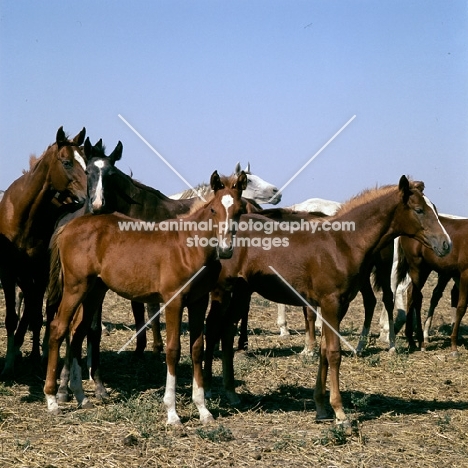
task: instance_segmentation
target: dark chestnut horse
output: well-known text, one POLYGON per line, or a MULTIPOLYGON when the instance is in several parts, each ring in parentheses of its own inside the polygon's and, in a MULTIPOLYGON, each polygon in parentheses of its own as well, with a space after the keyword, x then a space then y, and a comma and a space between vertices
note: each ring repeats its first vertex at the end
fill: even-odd
POLYGON ((400 238, 400 246, 402 253, 399 258, 398 271, 399 280, 409 273, 412 286, 409 291, 407 312, 406 333, 409 346, 415 348, 416 344, 413 337, 413 311, 416 316, 416 337, 422 350, 426 349, 428 342, 428 334, 435 305, 431 306, 432 314, 427 316, 426 332, 423 336, 421 320, 422 289, 431 271, 439 272, 439 282, 435 291, 436 295, 431 303, 438 301, 448 281, 453 277, 459 286, 458 299, 456 306, 456 314, 451 336, 451 350, 453 355, 458 355, 458 348, 457 344, 460 324, 467 307, 468 285, 468 219, 453 219, 448 217, 440 216, 440 221, 453 242, 453 248, 449 255, 442 258, 437 256, 427 247, 416 242, 412 239, 400 238))
POLYGON ((8 339, 5 366, 2 373, 3 379, 13 376, 15 358, 20 352, 28 325, 33 333, 33 343, 31 357, 37 360, 40 356, 40 348, 39 337, 43 319, 42 314, 43 299, 48 279, 48 247, 57 219, 62 213, 60 207, 66 199, 82 204, 86 196, 85 160, 81 149, 85 134, 85 128, 71 140, 67 138, 61 126, 57 132, 55 143, 49 146, 40 158, 31 162, 31 168, 13 183, 6 191, 0 205, 0 277, 4 290, 6 306, 6 326, 8 339), (20 321, 15 309, 15 285, 20 287, 24 296, 24 312, 20 321))
POLYGON ((51 325, 47 374, 44 389, 49 411, 59 411, 55 396, 59 347, 79 306, 83 303, 83 318, 71 337, 70 356, 72 366, 70 386, 80 406, 89 406, 82 389, 80 358, 82 342, 92 318, 87 312, 95 310, 94 301, 101 302, 108 288, 128 299, 149 303, 165 303, 167 338, 167 379, 164 400, 167 410, 169 424, 181 423, 175 408, 176 367, 180 357, 180 327, 183 308, 187 305, 189 313, 190 345, 193 367, 193 400, 200 413, 200 420, 205 423, 213 419, 205 406, 202 367, 204 319, 208 302, 209 292, 215 285, 221 268, 220 259, 232 256, 233 220, 238 221, 240 214, 246 210, 240 195, 248 182, 243 172, 233 180, 221 180, 216 171, 211 175, 211 185, 214 191, 213 198, 184 219, 174 220, 184 225, 182 230, 163 230, 161 223, 149 231, 126 230, 123 224, 137 221, 119 214, 87 215, 75 219, 54 234, 52 251, 50 292, 61 296, 59 310, 51 325))
MULTIPOLYGON (((367 271, 373 255, 399 235, 411 236, 433 249, 440 256, 446 255, 451 249, 451 240, 441 225, 433 206, 420 190, 423 184, 411 182, 403 175, 398 186, 389 186, 364 192, 343 205, 336 215, 324 221, 314 234, 305 230, 287 234, 281 238, 281 233, 266 234, 266 223, 272 223, 260 215, 243 215, 240 220, 246 222, 250 220, 264 225, 264 229, 242 232, 239 226, 233 258, 224 261, 217 287, 222 290, 234 288, 222 341, 224 386, 232 401, 236 400, 233 370, 233 326, 237 321, 236 311, 243 308, 243 303, 254 290, 269 300, 294 305, 304 305, 304 300, 313 306, 320 305, 324 323, 322 334, 319 367, 314 395, 318 420, 328 419, 329 415, 325 405, 325 394, 327 374, 330 369, 330 400, 337 422, 343 423, 347 421, 343 408, 339 387, 339 371, 341 360, 339 325, 347 310, 350 302, 358 292, 363 271, 367 271), (330 226, 343 227, 354 222, 355 230, 333 230, 330 226), (263 246, 274 242, 278 246, 267 250, 263 246)), ((205 363, 206 383, 208 388, 211 369, 205 363)))

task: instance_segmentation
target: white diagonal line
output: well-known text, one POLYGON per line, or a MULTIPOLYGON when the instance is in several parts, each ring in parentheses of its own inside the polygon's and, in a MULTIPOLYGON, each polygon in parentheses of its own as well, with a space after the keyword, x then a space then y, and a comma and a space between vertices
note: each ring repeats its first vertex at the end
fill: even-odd
POLYGON ((205 202, 206 200, 202 195, 197 193, 196 189, 172 166, 145 138, 120 114, 118 114, 118 117, 138 136, 157 156, 177 175, 190 189, 194 190, 201 199, 205 202))
POLYGON ((322 321, 344 342, 355 355, 357 355, 357 352, 355 348, 336 330, 326 321, 320 313, 301 296, 283 277, 274 267, 270 265, 269 267, 295 294, 304 304, 306 306, 310 308, 317 316, 321 317, 322 321))
POLYGON ((285 188, 309 165, 336 137, 357 117, 355 115, 350 119, 329 139, 327 143, 322 146, 296 173, 283 185, 280 189, 267 203, 271 203, 274 198, 277 197, 278 193, 282 193, 285 188))
POLYGON ((171 302, 191 283, 207 266, 203 266, 175 293, 158 311, 158 312, 153 315, 128 341, 119 349, 118 354, 120 354, 143 330, 146 330, 147 325, 149 325, 156 317, 160 315, 171 302))

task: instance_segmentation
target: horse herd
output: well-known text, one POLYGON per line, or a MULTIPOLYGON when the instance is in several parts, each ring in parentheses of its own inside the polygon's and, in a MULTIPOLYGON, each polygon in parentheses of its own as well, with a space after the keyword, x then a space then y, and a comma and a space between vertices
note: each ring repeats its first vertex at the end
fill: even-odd
MULTIPOLYGON (((306 326, 306 352, 315 346, 315 321, 317 314, 323 321, 317 377, 314 394, 318 421, 331 418, 325 401, 326 379, 330 375, 330 403, 337 423, 348 424, 339 389, 341 354, 339 327, 349 305, 360 290, 364 301, 365 319, 358 350, 363 350, 376 302, 370 276, 382 290, 389 323, 391 349, 394 345, 393 307, 395 286, 409 273, 408 318, 406 332, 410 346, 415 346, 411 316, 416 312, 416 337, 420 348, 427 347, 427 333, 423 336, 421 321, 421 290, 431 270, 439 272, 439 293, 452 277, 457 284, 457 309, 451 339, 452 352, 456 353, 459 326, 466 309, 468 272, 467 249, 468 220, 440 216, 424 192, 424 184, 402 176, 397 184, 365 190, 342 205, 313 199, 314 205, 264 209, 259 204, 280 202, 281 196, 277 188, 238 166, 229 178, 212 171, 209 185, 171 198, 121 172, 115 165, 124 152, 120 141, 108 157, 101 140, 93 146, 83 130, 70 139, 60 127, 55 140, 38 159, 31 159, 30 168, 6 190, 0 204, 0 274, 6 306, 7 347, 2 379, 11 378, 28 327, 33 335, 31 359, 41 363, 40 333, 43 323, 42 302, 46 295, 46 329, 42 352, 48 363, 44 388, 48 411, 57 414, 70 389, 81 407, 93 406, 82 389, 81 350, 85 336, 88 342, 88 362, 98 398, 108 397, 101 378, 100 351, 102 302, 108 289, 131 301, 137 333, 136 353, 141 354, 146 346, 145 303, 152 318, 154 352, 163 350, 158 314, 165 310, 167 375, 164 399, 168 424, 180 424, 175 404, 176 372, 180 354, 180 330, 184 307, 188 310, 193 379, 192 399, 197 406, 202 424, 214 419, 205 405, 205 397, 211 393, 213 350, 222 341, 224 388, 231 402, 237 402, 233 365, 234 339, 238 321, 242 321, 239 348, 247 347, 247 320, 251 295, 255 292, 274 302, 303 307, 306 326), (66 337, 68 347, 57 390, 59 348, 66 337), (24 295, 24 310, 20 318, 16 310, 16 286, 24 295), (398 253, 400 260, 392 292, 392 266, 398 253), (139 229, 126 229, 121 226, 136 226, 139 221, 139 229), (348 231, 337 226, 353 226, 348 231)), ((432 312, 440 294, 431 301, 432 312)))

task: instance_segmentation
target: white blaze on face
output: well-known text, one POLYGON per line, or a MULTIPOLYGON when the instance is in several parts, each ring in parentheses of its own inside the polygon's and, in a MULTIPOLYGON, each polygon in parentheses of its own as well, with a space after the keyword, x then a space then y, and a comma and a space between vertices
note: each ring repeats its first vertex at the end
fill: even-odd
POLYGON ((95 195, 92 205, 94 209, 100 209, 102 206, 103 195, 102 190, 103 192, 102 179, 102 169, 104 165, 103 161, 97 161, 93 164, 99 169, 99 178, 96 186, 95 195))
POLYGON ((451 239, 441 222, 437 214, 434 206, 431 201, 426 197, 428 196, 423 195, 423 197, 427 205, 431 208, 434 213, 441 228, 447 238, 449 244, 451 245, 452 243, 451 239))
POLYGON ((74 153, 74 157, 75 159, 80 165, 82 167, 85 172, 86 170, 86 165, 84 160, 82 156, 75 150, 74 153))
MULTIPOLYGON (((225 208, 226 212, 226 219, 224 229, 224 235, 226 235, 228 231, 228 226, 229 226, 228 222, 229 214, 228 210, 234 203, 233 197, 230 195, 224 195, 221 200, 221 202, 225 208)), ((224 238, 222 242, 225 242, 224 238)))

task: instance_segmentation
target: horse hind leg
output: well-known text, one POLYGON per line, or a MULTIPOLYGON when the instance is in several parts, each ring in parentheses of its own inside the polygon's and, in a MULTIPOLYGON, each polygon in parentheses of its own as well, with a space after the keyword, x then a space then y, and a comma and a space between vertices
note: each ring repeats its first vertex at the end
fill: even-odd
POLYGON ((366 276, 363 280, 361 286, 361 292, 363 300, 365 312, 365 317, 363 327, 360 336, 358 345, 356 349, 358 355, 361 355, 363 350, 367 344, 372 320, 375 308, 377 302, 370 281, 370 276, 366 276))
POLYGON ((147 310, 149 319, 151 319, 151 323, 153 339, 153 355, 160 356, 164 349, 164 345, 163 340, 161 334, 161 327, 160 318, 161 320, 160 304, 152 304, 150 302, 147 306, 147 310))
POLYGON ((439 274, 437 283, 432 293, 429 310, 424 324, 424 328, 423 332, 424 340, 423 347, 426 348, 429 341, 429 336, 432 325, 433 317, 436 308, 450 279, 450 275, 439 274))
POLYGON ((188 306, 189 325, 190 333, 190 346, 193 369, 193 376, 192 399, 199 412, 201 423, 206 424, 214 420, 212 415, 206 407, 205 401, 202 364, 203 358, 203 337, 204 319, 208 304, 209 298, 208 293, 199 300, 188 306))
POLYGON ((280 336, 286 336, 290 335, 290 333, 287 325, 286 314, 286 306, 287 305, 278 303, 277 307, 278 311, 277 316, 277 324, 279 328, 280 332, 280 336))
POLYGON ((304 348, 301 352, 301 354, 312 356, 315 354, 316 344, 317 346, 315 329, 316 319, 316 311, 310 308, 303 306, 303 313, 305 321, 305 341, 304 348))

